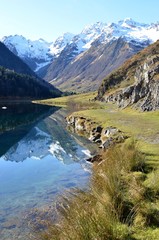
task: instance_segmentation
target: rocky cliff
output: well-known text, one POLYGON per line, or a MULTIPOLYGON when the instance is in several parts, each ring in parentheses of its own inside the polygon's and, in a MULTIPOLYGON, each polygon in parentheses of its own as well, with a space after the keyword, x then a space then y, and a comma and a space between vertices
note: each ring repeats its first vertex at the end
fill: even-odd
POLYGON ((108 102, 116 102, 119 107, 125 107, 131 105, 133 105, 143 111, 147 111, 159 109, 159 40, 153 44, 134 56, 129 60, 121 67, 117 70, 108 76, 103 82, 98 91, 98 95, 96 99, 108 102))

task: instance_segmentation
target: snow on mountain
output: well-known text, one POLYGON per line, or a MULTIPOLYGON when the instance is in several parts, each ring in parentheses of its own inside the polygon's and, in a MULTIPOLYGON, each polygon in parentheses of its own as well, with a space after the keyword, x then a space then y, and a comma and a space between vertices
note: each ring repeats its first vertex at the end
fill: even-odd
POLYGON ((3 36, 2 41, 12 52, 17 53, 19 57, 25 57, 23 56, 30 58, 28 57, 32 58, 45 59, 47 62, 50 58, 49 53, 49 48, 50 44, 42 39, 36 40, 35 41, 27 40, 25 37, 17 35, 12 36, 4 37, 3 36))
POLYGON ((149 42, 154 42, 158 40, 159 38, 159 23, 153 26, 153 24, 147 27, 148 28, 136 29, 136 31, 129 32, 131 33, 129 35, 131 40, 132 39, 138 40, 142 42, 142 41, 146 41, 148 39, 151 41, 149 42))
POLYGON ((28 40, 22 36, 17 35, 5 37, 1 40, 10 50, 21 58, 28 63, 28 59, 32 59, 34 62, 33 70, 36 71, 52 62, 53 59, 58 57, 67 45, 74 44, 76 45, 77 52, 78 54, 90 48, 92 43, 97 40, 102 43, 106 43, 112 40, 119 39, 117 38, 123 37, 129 42, 134 41, 141 44, 147 41, 149 44, 159 39, 159 22, 155 24, 149 24, 139 23, 135 21, 130 18, 125 18, 127 19, 122 20, 117 23, 110 23, 108 24, 100 22, 86 26, 80 34, 75 35, 71 33, 66 33, 61 36, 51 43, 46 42, 45 40, 41 39, 34 41, 28 40))
POLYGON ((150 44, 158 39, 159 39, 159 23, 154 25, 141 23, 136 22, 130 18, 128 18, 118 22, 117 24, 115 23, 108 24, 103 28, 103 32, 99 38, 100 41, 105 43, 119 38, 122 37, 127 41, 129 42, 134 41, 141 43, 144 43, 145 41, 149 41, 150 44))
POLYGON ((65 46, 71 42, 74 36, 74 34, 70 33, 66 33, 56 39, 55 42, 53 42, 50 46, 50 50, 49 50, 52 55, 57 57, 65 47, 65 46))
POLYGON ((127 19, 122 20, 117 23, 112 23, 108 24, 100 22, 86 26, 82 31, 80 34, 75 35, 71 35, 70 40, 70 42, 68 37, 66 42, 65 40, 65 36, 58 38, 58 42, 57 39, 58 45, 53 43, 54 47, 54 54, 56 55, 57 48, 62 41, 62 48, 58 48, 58 55, 59 55, 66 45, 72 43, 76 44, 78 53, 80 53, 90 48, 93 42, 97 40, 102 43, 106 43, 112 40, 119 39, 117 38, 124 37, 127 41, 131 41, 142 42, 148 41, 151 43, 159 39, 159 23, 155 24, 149 24, 139 23, 135 21, 130 18, 125 18, 127 19))
POLYGON ((1 40, 9 49, 11 51, 16 55, 18 56, 31 67, 32 70, 36 72, 38 70, 42 67, 43 67, 47 65, 52 61, 53 57, 50 53, 49 51, 50 43, 49 43, 42 39, 37 40, 33 41, 29 40, 24 37, 19 35, 16 35, 12 36, 13 35, 6 37, 6 36, 1 39, 1 40))
POLYGON ((103 29, 106 25, 106 24, 99 22, 97 22, 97 23, 89 25, 84 28, 81 33, 75 36, 72 41, 75 43, 76 43, 78 50, 79 53, 86 50, 90 48, 92 43, 97 39, 99 38, 102 33, 103 29))
POLYGON ((53 55, 57 57, 66 46, 68 44, 72 44, 72 43, 76 44, 78 53, 80 53, 90 48, 93 42, 97 40, 98 40, 103 43, 105 42, 106 43, 114 39, 114 40, 123 37, 128 41, 130 41, 143 42, 148 40, 151 43, 159 39, 159 23, 155 24, 149 24, 139 23, 135 21, 130 18, 125 18, 127 19, 122 20, 117 23, 112 23, 108 24, 100 22, 86 26, 82 31, 80 34, 75 35, 68 33, 67 33, 60 37, 53 43, 51 44, 50 51, 53 55))
POLYGON ((54 57, 57 57, 64 48, 72 39, 74 35, 70 33, 65 33, 65 34, 57 39, 54 43, 50 43, 42 39, 37 40, 33 41, 25 38, 25 37, 18 35, 10 36, 6 36, 1 39, 1 40, 12 52, 20 57, 25 62, 36 72, 41 68, 47 65, 52 61, 54 57), (34 63, 33 67, 32 65, 32 60, 34 63), (31 63, 29 63, 29 58, 31 61, 31 63))

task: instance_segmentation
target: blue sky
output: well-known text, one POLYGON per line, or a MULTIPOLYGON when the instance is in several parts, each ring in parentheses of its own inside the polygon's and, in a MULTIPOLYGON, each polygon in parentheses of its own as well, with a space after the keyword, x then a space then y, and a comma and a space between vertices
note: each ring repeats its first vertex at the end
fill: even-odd
POLYGON ((117 22, 122 19, 130 17, 137 21, 146 23, 150 23, 159 21, 159 0, 0 0, 0 37, 17 34, 22 35, 33 40, 37 39, 42 38, 48 41, 52 41, 65 32, 79 33, 86 25, 100 21, 107 23, 113 22, 117 22))

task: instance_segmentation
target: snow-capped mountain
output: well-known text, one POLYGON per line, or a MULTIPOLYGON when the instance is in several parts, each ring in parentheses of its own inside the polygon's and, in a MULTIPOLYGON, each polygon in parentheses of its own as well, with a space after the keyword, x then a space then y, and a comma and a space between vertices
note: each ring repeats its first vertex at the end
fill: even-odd
POLYGON ((106 24, 98 22, 83 29, 83 31, 78 35, 74 36, 71 42, 63 49, 58 58, 54 60, 48 68, 45 75, 45 79, 52 82, 56 86, 62 90, 83 92, 84 91, 93 91, 98 89, 102 79, 106 77, 110 72, 121 66, 123 62, 134 54, 146 47, 150 44, 159 39, 159 23, 151 24, 138 23, 129 18, 116 23, 106 24))
POLYGON ((57 73, 57 64, 61 72, 61 67, 58 65, 61 64, 61 59, 63 64, 62 68, 66 68, 68 64, 72 64, 73 62, 82 58, 81 54, 86 52, 93 46, 97 48, 100 44, 107 44, 113 41, 115 41, 121 38, 126 42, 132 45, 138 46, 138 51, 159 39, 159 22, 153 24, 149 24, 139 23, 135 21, 130 18, 126 18, 126 19, 118 21, 118 23, 106 23, 98 22, 94 24, 89 25, 84 28, 81 33, 75 35, 71 33, 66 33, 61 36, 51 43, 46 42, 45 40, 41 39, 34 41, 28 40, 22 36, 17 35, 13 36, 4 37, 2 41, 9 49, 21 58, 36 72, 44 76, 46 75, 45 79, 49 81, 56 80, 60 78, 57 74, 48 74, 50 67, 52 72, 55 68, 50 66, 55 63, 57 73), (59 62, 56 60, 60 58, 59 62))
POLYGON ((54 57, 57 57, 64 48, 72 39, 74 35, 70 33, 65 33, 54 42, 50 43, 42 39, 37 40, 33 41, 25 38, 25 37, 18 35, 10 36, 6 36, 1 39, 1 40, 9 49, 11 51, 16 55, 17 55, 25 62, 36 72, 41 68, 42 68, 51 63, 54 57))
POLYGON ((25 37, 17 35, 12 36, 4 37, 3 37, 1 41, 8 47, 10 51, 11 51, 18 56, 31 67, 31 69, 35 71, 35 72, 39 70, 38 69, 47 65, 51 62, 53 57, 52 56, 49 51, 50 43, 47 42, 42 39, 37 40, 35 41, 27 40, 25 37))
POLYGON ((70 33, 66 33, 56 39, 55 42, 54 41, 51 45, 50 43, 50 50, 49 50, 52 55, 56 57, 58 57, 61 52, 66 46, 68 44, 71 42, 74 36, 75 35, 70 33))
POLYGON ((128 42, 132 41, 141 42, 141 43, 148 40, 151 43, 159 39, 159 23, 155 24, 148 24, 140 23, 136 22, 130 18, 129 18, 122 20, 117 23, 113 23, 107 24, 99 22, 96 23, 85 27, 81 33, 75 36, 72 40, 72 42, 76 43, 79 52, 89 49, 94 41, 97 40, 101 42, 102 43, 106 43, 119 38, 124 37, 128 42))
POLYGON ((41 39, 34 41, 28 40, 24 37, 22 36, 16 35, 14 36, 10 36, 2 38, 2 42, 3 42, 9 47, 12 52, 17 53, 22 57, 26 55, 29 57, 42 59, 43 57, 45 60, 49 60, 48 52, 49 44, 50 43, 48 43, 42 39, 41 39))
POLYGON ((159 38, 159 23, 153 24, 148 24, 140 23, 136 22, 130 18, 125 18, 127 19, 121 20, 117 23, 110 23, 110 24, 99 22, 87 26, 83 29, 81 33, 76 35, 71 33, 65 33, 61 36, 56 39, 55 41, 50 43, 42 39, 36 40, 34 41, 26 39, 24 36, 16 35, 12 36, 4 36, 1 40, 12 52, 16 54, 23 59, 25 57, 34 59, 45 60, 46 63, 51 61, 53 57, 57 57, 66 46, 67 44, 76 43, 79 53, 90 48, 92 43, 97 39, 103 42, 107 42, 113 39, 116 39, 123 36, 129 41, 133 40, 141 42, 149 39, 151 43, 155 41, 159 38))
POLYGON ((70 33, 67 33, 60 37, 54 42, 50 45, 50 49, 51 54, 55 56, 59 55, 64 48, 68 44, 72 44, 72 43, 76 44, 78 50, 78 54, 90 48, 93 42, 97 40, 98 40, 102 43, 106 43, 112 40, 118 39, 120 37, 124 37, 128 41, 134 41, 141 42, 149 40, 150 42, 151 43, 155 41, 159 38, 159 23, 153 24, 148 24, 140 23, 136 22, 130 18, 125 18, 127 19, 121 20, 117 23, 112 23, 108 24, 100 22, 86 26, 82 31, 80 34, 74 35, 70 33))
POLYGON ((119 39, 117 38, 123 37, 128 41, 134 41, 141 42, 149 40, 150 42, 151 43, 155 41, 159 38, 159 23, 155 24, 148 24, 140 23, 136 22, 130 18, 129 18, 122 20, 117 23, 105 24, 107 23, 98 22, 94 24, 89 25, 84 28, 80 34, 75 35, 68 33, 70 34, 67 33, 60 37, 53 43, 51 45, 51 53, 55 56, 59 55, 66 46, 68 44, 72 44, 72 43, 76 44, 79 53, 89 49, 94 41, 98 40, 102 43, 106 43, 112 40, 119 39))
POLYGON ((112 24, 108 24, 104 29, 104 41, 109 41, 113 39, 117 39, 120 37, 124 37, 127 41, 131 41, 142 42, 149 40, 150 42, 151 43, 155 41, 159 38, 159 23, 155 24, 148 24, 140 23, 136 22, 130 18, 127 18, 127 19, 119 21, 117 24, 113 23, 112 24))

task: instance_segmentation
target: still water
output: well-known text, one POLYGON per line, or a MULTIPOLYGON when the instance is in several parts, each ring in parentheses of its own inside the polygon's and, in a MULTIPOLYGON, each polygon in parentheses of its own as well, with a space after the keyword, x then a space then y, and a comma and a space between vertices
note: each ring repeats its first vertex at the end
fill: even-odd
POLYGON ((34 104, 25 104, 21 105, 17 104, 11 105, 10 103, 5 110, 0 106, 0 240, 31 239, 27 217, 33 209, 43 209, 53 205, 58 195, 71 188, 76 187, 83 189, 87 186, 90 174, 90 165, 85 161, 91 153, 89 149, 94 151, 91 145, 86 142, 83 144, 77 136, 73 136, 66 130, 64 118, 65 114, 64 110, 58 108, 38 105, 34 104))

